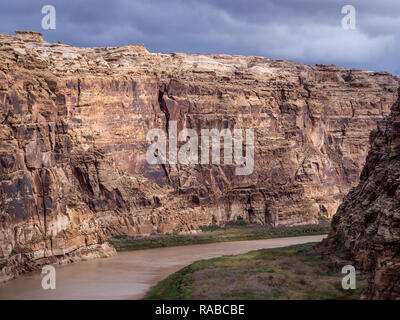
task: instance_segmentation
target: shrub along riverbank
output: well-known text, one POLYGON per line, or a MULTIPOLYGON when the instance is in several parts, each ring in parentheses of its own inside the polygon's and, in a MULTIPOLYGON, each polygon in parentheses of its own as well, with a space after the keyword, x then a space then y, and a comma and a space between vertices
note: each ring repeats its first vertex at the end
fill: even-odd
POLYGON ((282 226, 276 227, 240 223, 238 224, 229 224, 224 227, 216 226, 201 226, 198 234, 183 235, 175 234, 166 234, 162 235, 158 234, 146 236, 131 236, 121 235, 112 237, 108 240, 118 251, 131 250, 135 250, 175 246, 202 244, 219 242, 255 240, 284 237, 290 237, 312 235, 327 234, 330 229, 330 221, 320 221, 320 223, 315 225, 308 225, 289 227, 282 226))

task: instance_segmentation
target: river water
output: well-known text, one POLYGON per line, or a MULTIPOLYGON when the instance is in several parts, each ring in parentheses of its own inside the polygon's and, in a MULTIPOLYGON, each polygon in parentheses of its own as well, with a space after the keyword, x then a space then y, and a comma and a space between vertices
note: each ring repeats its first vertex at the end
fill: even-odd
POLYGON ((213 258, 218 256, 245 253, 249 251, 267 248, 274 248, 310 242, 319 242, 326 236, 318 235, 316 236, 307 236, 258 240, 217 243, 143 250, 122 252, 110 258, 93 260, 60 266, 56 266, 56 290, 43 290, 41 284, 43 274, 39 272, 24 275, 16 279, 0 285, 0 299, 137 299, 143 297, 150 288, 170 274, 197 260, 213 258))

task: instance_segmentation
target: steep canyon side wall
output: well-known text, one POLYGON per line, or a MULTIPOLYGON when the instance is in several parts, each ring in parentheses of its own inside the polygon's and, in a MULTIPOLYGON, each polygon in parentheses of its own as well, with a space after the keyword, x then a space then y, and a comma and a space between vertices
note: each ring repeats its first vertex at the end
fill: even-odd
POLYGON ((321 246, 333 261, 338 264, 351 263, 359 271, 363 271, 370 274, 368 281, 369 285, 367 290, 364 294, 364 298, 371 299, 400 299, 400 169, 400 99, 393 105, 391 115, 378 123, 378 128, 371 133, 371 149, 368 154, 365 166, 362 172, 359 185, 351 190, 342 203, 333 218, 331 231, 328 237, 321 246))
POLYGON ((319 215, 332 216, 345 194, 356 184, 367 154, 369 132, 376 127, 377 121, 388 115, 390 106, 397 100, 398 79, 390 74, 320 65, 314 66, 266 58, 227 55, 165 54, 148 52, 143 45, 119 47, 83 48, 45 42, 37 32, 18 32, 14 35, 0 35, 0 258, 1 281, 49 262, 66 262, 85 258, 114 254, 106 240, 112 234, 142 234, 191 231, 204 224, 221 223, 241 217, 248 221, 273 225, 286 224, 290 225, 316 222, 319 215), (168 129, 168 121, 177 121, 179 129, 255 129, 255 164, 253 174, 245 176, 234 175, 235 165, 151 165, 146 162, 147 132, 152 128, 168 129))

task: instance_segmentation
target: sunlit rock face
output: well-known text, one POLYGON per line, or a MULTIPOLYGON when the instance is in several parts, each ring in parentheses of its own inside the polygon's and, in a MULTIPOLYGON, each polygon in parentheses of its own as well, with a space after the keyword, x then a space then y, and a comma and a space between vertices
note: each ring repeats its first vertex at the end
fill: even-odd
POLYGON ((143 45, 122 47, 82 48, 44 42, 40 34, 19 32, 16 36, 0 35, 0 182, 1 186, 0 265, 3 280, 50 262, 66 262, 93 256, 109 255, 115 252, 105 241, 112 234, 141 234, 194 231, 200 225, 215 223, 221 224, 239 217, 252 222, 275 225, 315 223, 320 215, 332 216, 346 192, 356 184, 367 153, 369 132, 376 127, 376 122, 386 116, 397 97, 398 79, 390 74, 347 69, 322 65, 314 66, 266 58, 223 55, 167 54, 149 53, 143 45), (171 121, 176 121, 178 131, 189 127, 200 134, 201 129, 254 129, 254 169, 250 175, 235 175, 236 164, 150 165, 145 158, 150 142, 145 138, 150 129, 158 128, 167 132, 171 121))
POLYGON ((400 99, 393 105, 391 115, 378 123, 378 128, 371 133, 371 149, 368 154, 365 166, 362 172, 359 185, 350 191, 334 216, 332 223, 332 230, 328 238, 323 244, 331 258, 339 262, 348 260, 355 265, 356 269, 365 271, 370 274, 368 291, 364 293, 364 298, 371 299, 400 299, 400 163, 400 99))

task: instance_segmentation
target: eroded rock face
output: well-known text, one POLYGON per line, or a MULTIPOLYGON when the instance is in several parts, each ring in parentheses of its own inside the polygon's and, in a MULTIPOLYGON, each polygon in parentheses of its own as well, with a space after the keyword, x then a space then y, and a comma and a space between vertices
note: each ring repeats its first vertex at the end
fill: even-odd
POLYGON ((378 123, 378 128, 371 133, 371 149, 368 154, 365 166, 362 172, 359 185, 350 191, 334 216, 332 223, 332 230, 328 238, 323 244, 332 258, 338 262, 346 260, 354 264, 356 268, 370 273, 369 286, 363 298, 372 299, 400 299, 400 148, 400 98, 392 108, 391 115, 384 120, 378 123))
POLYGON ((111 234, 148 234, 154 232, 191 232, 202 224, 221 223, 241 217, 248 221, 273 224, 302 224, 316 222, 319 215, 331 216, 350 187, 356 185, 368 147, 368 134, 387 113, 397 97, 398 79, 389 74, 346 69, 322 65, 313 66, 285 61, 274 61, 266 58, 222 55, 167 54, 149 53, 143 45, 137 46, 94 48, 80 48, 44 42, 38 34, 19 32, 16 36, 0 35, 0 182, 1 186, 0 263, 3 280, 48 262, 64 262, 92 255, 112 254, 113 250, 104 242, 111 234), (167 121, 177 121, 178 128, 209 129, 255 129, 255 166, 252 175, 238 176, 234 174, 235 165, 149 165, 146 160, 146 134, 153 128, 168 129, 167 121))

